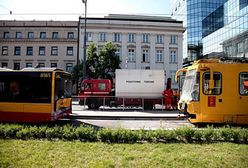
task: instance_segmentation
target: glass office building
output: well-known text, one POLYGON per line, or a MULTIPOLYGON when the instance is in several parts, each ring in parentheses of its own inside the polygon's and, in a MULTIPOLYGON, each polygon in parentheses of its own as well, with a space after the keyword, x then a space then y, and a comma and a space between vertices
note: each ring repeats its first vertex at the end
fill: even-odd
POLYGON ((229 0, 213 12, 206 17, 202 22, 203 30, 203 55, 214 55, 219 54, 224 56, 233 57, 244 57, 248 58, 248 0, 229 0))
POLYGON ((184 33, 183 50, 183 57, 187 60, 189 61, 194 60, 202 56, 202 36, 203 32, 202 25, 202 20, 211 13, 224 4, 227 0, 176 0, 172 0, 171 2, 173 7, 172 16, 175 19, 183 21, 183 26, 187 29, 184 33))

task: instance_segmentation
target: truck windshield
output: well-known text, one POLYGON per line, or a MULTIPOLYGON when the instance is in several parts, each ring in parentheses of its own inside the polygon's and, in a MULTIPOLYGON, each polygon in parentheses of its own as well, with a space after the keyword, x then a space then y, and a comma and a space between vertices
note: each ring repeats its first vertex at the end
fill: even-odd
POLYGON ((192 69, 194 70, 188 70, 186 74, 182 90, 182 95, 180 99, 180 102, 194 101, 198 101, 199 99, 199 74, 196 69, 192 69))

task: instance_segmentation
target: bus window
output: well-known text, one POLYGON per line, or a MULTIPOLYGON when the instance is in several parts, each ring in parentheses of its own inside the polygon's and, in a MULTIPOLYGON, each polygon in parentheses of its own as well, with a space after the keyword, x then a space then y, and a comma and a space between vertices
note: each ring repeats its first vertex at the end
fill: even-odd
POLYGON ((240 73, 239 79, 240 83, 239 81, 240 89, 240 94, 243 95, 248 95, 248 72, 246 73, 240 73))
POLYGON ((222 81, 221 77, 221 73, 214 73, 213 76, 214 84, 214 88, 212 89, 209 88, 210 73, 204 73, 203 76, 203 93, 209 95, 220 95, 221 93, 221 87, 222 89, 221 82, 222 82, 221 79, 222 81))
MULTIPOLYGON (((51 78, 50 76, 42 77, 40 72, 24 72, 16 73, 10 72, 12 73, 2 73, 0 79, 0 102, 13 102, 34 103, 50 103, 51 101, 51 78)), ((47 73, 45 74, 49 74, 51 73, 47 73)))

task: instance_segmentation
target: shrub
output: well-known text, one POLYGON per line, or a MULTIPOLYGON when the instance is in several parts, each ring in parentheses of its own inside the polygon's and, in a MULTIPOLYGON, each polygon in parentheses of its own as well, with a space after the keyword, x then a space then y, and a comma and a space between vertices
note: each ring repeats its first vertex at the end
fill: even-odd
POLYGON ((155 131, 158 143, 159 142, 175 142, 177 138, 177 136, 174 130, 163 130, 159 129, 155 131))
POLYGON ((32 137, 30 130, 28 127, 23 127, 23 128, 16 132, 16 137, 20 139, 24 139, 25 140, 33 138, 32 137))
POLYGON ((195 130, 193 128, 189 127, 181 127, 183 128, 179 128, 175 130, 176 138, 179 142, 187 142, 185 143, 189 142, 192 142, 194 137, 195 130))
POLYGON ((93 142, 97 140, 97 137, 96 132, 93 127, 78 127, 75 129, 75 133, 77 138, 78 139, 82 141, 88 141, 93 142))
POLYGON ((97 139, 101 141, 102 142, 113 142, 113 138, 111 129, 105 128, 106 129, 102 129, 97 132, 97 139))
POLYGON ((208 127, 205 129, 197 129, 189 127, 184 127, 173 130, 163 130, 161 129, 153 131, 154 130, 129 130, 121 128, 119 129, 111 129, 107 128, 96 130, 92 127, 86 127, 82 126, 78 127, 75 127, 71 125, 57 126, 49 126, 45 125, 41 126, 32 126, 13 124, 0 124, 0 139, 16 139, 14 138, 22 139, 45 139, 52 140, 57 139, 70 140, 76 140, 93 142, 98 141, 112 143, 122 143, 147 142, 182 142, 187 143, 198 142, 213 143, 211 142, 221 141, 239 143, 248 143, 248 130, 245 128, 237 128, 227 127, 216 129, 218 128, 208 127))
POLYGON ((69 125, 65 125, 64 127, 63 125, 62 131, 61 131, 63 139, 68 140, 76 140, 77 137, 75 132, 75 128, 73 126, 69 125))
POLYGON ((16 135, 17 132, 23 129, 23 126, 21 125, 12 124, 8 124, 4 125, 6 124, 1 124, 0 131, 1 138, 2 137, 6 139, 11 138, 17 138, 16 135))

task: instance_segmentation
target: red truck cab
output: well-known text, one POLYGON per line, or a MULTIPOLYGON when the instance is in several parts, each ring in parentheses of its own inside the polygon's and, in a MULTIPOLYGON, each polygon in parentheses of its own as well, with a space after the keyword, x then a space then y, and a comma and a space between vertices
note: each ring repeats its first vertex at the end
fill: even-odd
POLYGON ((89 105, 87 106, 91 109, 98 109, 102 103, 104 97, 109 96, 110 96, 111 88, 111 81, 107 79, 89 79, 82 81, 82 82, 80 86, 79 97, 79 104, 82 105, 89 105))

